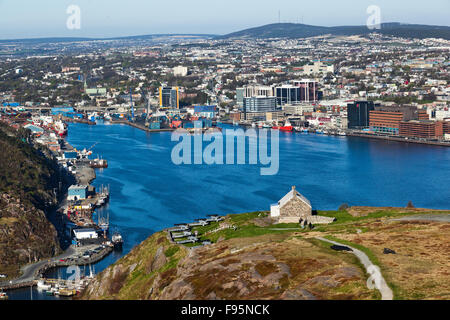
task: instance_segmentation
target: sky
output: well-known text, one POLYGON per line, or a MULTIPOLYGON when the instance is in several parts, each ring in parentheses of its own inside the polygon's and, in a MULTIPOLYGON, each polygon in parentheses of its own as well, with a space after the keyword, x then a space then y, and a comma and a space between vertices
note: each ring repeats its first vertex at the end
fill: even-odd
POLYGON ((244 29, 263 25, 280 21, 325 26, 350 25, 365 25, 369 15, 366 11, 369 6, 376 5, 381 9, 381 22, 399 22, 450 26, 450 0, 278 0, 109 0, 0 0, 0 39, 36 38, 41 37, 108 37, 165 33, 182 33, 225 34, 244 29), (72 16, 66 12, 70 5, 77 5, 80 10, 80 28, 67 28, 67 20, 72 16))

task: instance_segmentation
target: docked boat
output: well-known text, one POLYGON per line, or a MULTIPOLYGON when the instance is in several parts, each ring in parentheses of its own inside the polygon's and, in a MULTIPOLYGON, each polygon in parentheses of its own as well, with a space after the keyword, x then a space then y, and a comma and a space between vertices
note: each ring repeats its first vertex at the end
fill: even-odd
POLYGON ((288 120, 286 121, 284 126, 280 127, 279 128, 280 131, 288 132, 292 132, 293 131, 293 127, 289 121, 288 120))
POLYGON ((116 231, 112 237, 112 242, 114 246, 114 250, 115 249, 117 250, 122 248, 123 243, 123 239, 121 235, 117 232, 116 231))
POLYGON ((104 215, 100 214, 99 213, 98 220, 98 226, 101 230, 101 231, 105 233, 105 234, 108 233, 109 229, 109 211, 106 217, 104 215))
POLYGON ((108 167, 108 163, 107 160, 101 159, 94 159, 89 162, 89 166, 92 168, 106 168, 108 167))
POLYGON ((45 282, 43 280, 39 280, 37 284, 37 289, 40 290, 47 291, 51 289, 51 285, 47 284, 45 284, 45 282))
POLYGON ((62 288, 64 289, 60 289, 58 293, 59 296, 67 297, 71 297, 77 294, 77 291, 74 289, 70 289, 62 288))
POLYGON ((66 135, 67 135, 67 126, 62 121, 58 121, 54 123, 54 129, 55 133, 62 137, 66 135))

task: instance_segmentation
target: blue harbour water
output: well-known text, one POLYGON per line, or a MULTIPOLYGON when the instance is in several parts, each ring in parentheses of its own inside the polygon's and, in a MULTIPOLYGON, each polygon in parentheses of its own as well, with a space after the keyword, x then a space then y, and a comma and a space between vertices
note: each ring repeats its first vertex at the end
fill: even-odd
MULTIPOLYGON (((68 142, 78 149, 87 148, 98 142, 92 152, 108 160, 109 167, 98 171, 94 186, 110 185, 111 198, 109 204, 101 210, 109 212, 111 229, 117 229, 125 239, 123 252, 112 254, 94 266, 97 273, 103 270, 153 233, 176 223, 192 222, 209 214, 221 214, 238 213, 261 210, 267 210, 294 186, 309 199, 316 210, 335 210, 342 204, 372 206, 405 206, 411 200, 416 207, 440 209, 450 209, 450 148, 373 140, 353 137, 337 137, 312 134, 280 133, 280 148, 279 171, 275 176, 260 176, 260 165, 174 165, 171 159, 172 148, 178 143, 171 141, 171 133, 150 133, 125 125, 99 124, 95 126, 80 124, 70 124, 68 142)), ((33 299, 54 299, 34 290, 22 289, 8 292, 11 299, 30 299, 33 291, 33 299)), ((58 272, 64 278, 65 269, 58 272)), ((57 276, 58 271, 54 271, 53 276, 57 276)))

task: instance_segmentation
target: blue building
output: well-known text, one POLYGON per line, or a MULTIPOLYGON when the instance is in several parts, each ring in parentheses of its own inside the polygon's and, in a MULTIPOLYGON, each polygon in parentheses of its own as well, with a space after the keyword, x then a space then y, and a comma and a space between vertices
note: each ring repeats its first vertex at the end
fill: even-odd
POLYGON ((30 124, 28 124, 23 127, 26 129, 27 129, 31 130, 33 134, 39 134, 44 132, 44 129, 40 127, 30 124))
POLYGON ((217 107, 212 105, 210 106, 194 106, 194 114, 197 116, 207 118, 213 118, 216 116, 217 112, 217 107))
POLYGON ((68 152, 64 152, 64 159, 77 159, 78 155, 79 154, 75 151, 66 151, 68 152))
POLYGON ((68 192, 67 200, 72 201, 83 200, 87 198, 88 188, 88 186, 78 185, 73 185, 69 187, 68 192))

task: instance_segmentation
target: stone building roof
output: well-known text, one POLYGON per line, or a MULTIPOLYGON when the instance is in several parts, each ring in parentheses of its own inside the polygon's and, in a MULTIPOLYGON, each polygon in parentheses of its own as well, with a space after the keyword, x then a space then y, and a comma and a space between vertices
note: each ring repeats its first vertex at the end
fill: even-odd
POLYGON ((278 203, 279 207, 281 208, 288 202, 293 198, 296 197, 298 198, 305 203, 310 207, 311 207, 311 204, 309 200, 302 195, 296 190, 295 186, 293 186, 290 192, 285 195, 278 203))

